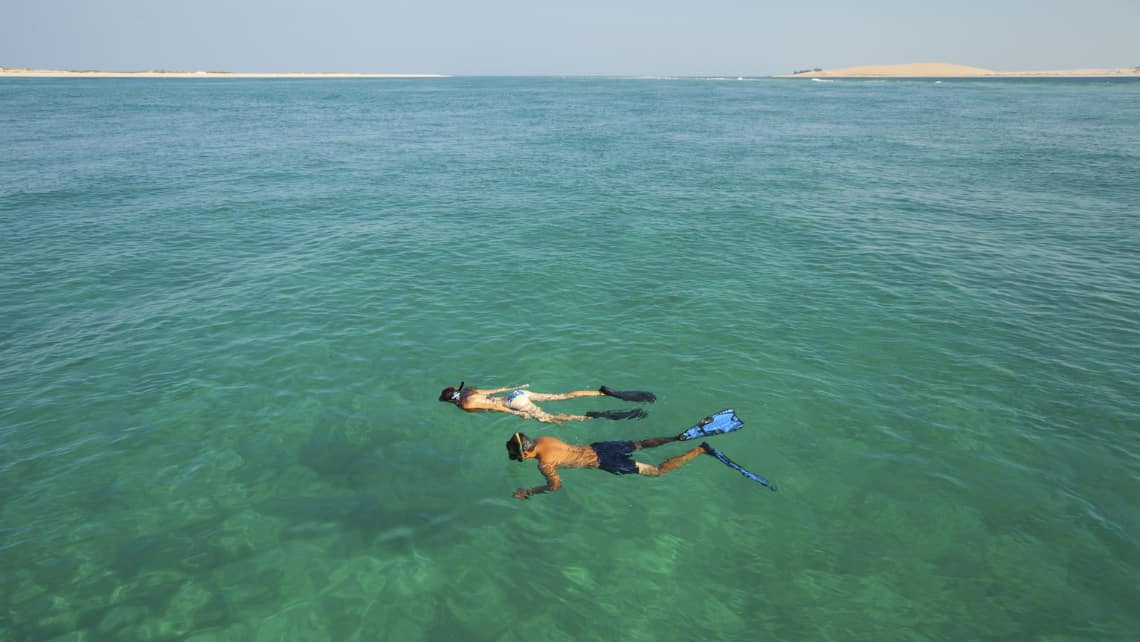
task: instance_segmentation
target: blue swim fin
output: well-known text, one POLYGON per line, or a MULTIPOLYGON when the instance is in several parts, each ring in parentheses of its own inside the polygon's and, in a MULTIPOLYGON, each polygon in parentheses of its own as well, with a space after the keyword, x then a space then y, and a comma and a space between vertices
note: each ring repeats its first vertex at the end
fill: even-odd
POLYGON ((777 491, 777 486, 766 479, 747 470, 734 462, 717 449, 707 444, 707 442, 702 442, 701 446, 708 453, 726 465, 741 473, 744 476, 757 482, 773 491, 777 491))
POLYGON ((678 435, 678 440, 684 441, 732 432, 741 429, 744 424, 735 414, 734 410, 730 408, 721 411, 705 418, 695 425, 678 435))

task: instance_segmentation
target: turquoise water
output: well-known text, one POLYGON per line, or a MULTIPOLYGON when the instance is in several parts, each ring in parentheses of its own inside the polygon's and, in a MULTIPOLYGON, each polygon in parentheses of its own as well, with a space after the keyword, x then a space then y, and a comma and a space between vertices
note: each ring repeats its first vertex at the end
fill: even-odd
MULTIPOLYGON (((0 640, 366 641, 371 640, 1137 640, 1140 595, 1140 82, 1117 81, 805 82, 801 80, 455 78, 422 80, 4 80, 0 93, 0 640), (772 494, 706 456, 661 479, 567 470, 563 490, 519 503, 510 492, 543 481, 532 463, 509 462, 502 444, 517 429, 579 443, 675 434, 710 412, 732 406, 748 426, 714 441, 728 456, 781 485, 772 494), (656 391, 647 420, 546 426, 505 415, 467 414, 435 401, 440 389, 463 380, 483 388, 528 383, 539 392, 608 386, 656 391)), ((545 406, 568 412, 627 407, 614 399, 578 399, 545 406)), ((653 464, 686 449, 677 444, 638 454, 653 464)))

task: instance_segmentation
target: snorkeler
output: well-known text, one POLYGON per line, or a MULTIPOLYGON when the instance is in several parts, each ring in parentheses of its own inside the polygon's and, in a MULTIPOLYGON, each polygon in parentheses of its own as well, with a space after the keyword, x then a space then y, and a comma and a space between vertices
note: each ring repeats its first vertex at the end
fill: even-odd
POLYGON ((562 485, 556 468, 597 468, 615 474, 634 474, 657 477, 676 469, 702 454, 708 454, 774 491, 775 487, 766 480, 743 469, 704 442, 680 455, 667 459, 657 466, 633 460, 630 456, 633 452, 678 441, 683 441, 736 431, 743 427, 743 423, 730 408, 708 417, 677 436, 653 438, 639 441, 622 441, 598 442, 585 446, 569 444, 553 437, 532 438, 520 432, 516 433, 505 443, 509 458, 521 462, 533 458, 538 460, 538 468, 547 480, 547 485, 530 488, 518 488, 512 496, 523 501, 532 495, 559 490, 562 485))
POLYGON ((644 409, 638 408, 629 410, 591 411, 583 415, 563 414, 550 414, 541 409, 535 402, 555 401, 583 397, 607 396, 629 401, 653 403, 657 398, 653 393, 644 391, 616 391, 604 386, 596 390, 581 390, 564 393, 541 393, 528 391, 529 384, 484 390, 464 386, 462 381, 459 387, 448 387, 441 391, 438 401, 451 403, 467 412, 494 411, 507 413, 544 422, 558 424, 567 421, 584 421, 588 419, 602 418, 615 420, 641 418, 647 415, 644 409), (502 393, 510 393, 503 396, 496 396, 502 393))

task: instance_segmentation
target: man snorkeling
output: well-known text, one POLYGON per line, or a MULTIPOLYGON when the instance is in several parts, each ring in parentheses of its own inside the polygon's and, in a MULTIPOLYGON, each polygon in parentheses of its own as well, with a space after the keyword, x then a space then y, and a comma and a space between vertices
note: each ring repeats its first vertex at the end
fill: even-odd
POLYGON ((653 438, 637 441, 596 442, 587 446, 570 444, 552 437, 532 438, 518 431, 505 443, 509 458, 520 462, 537 458, 539 470, 547 480, 547 485, 530 488, 518 488, 512 496, 523 501, 533 495, 558 490, 562 486, 557 468, 597 468, 615 474, 635 474, 658 477, 678 468, 702 454, 711 455, 764 485, 769 486, 768 481, 742 469, 705 442, 679 455, 665 460, 657 466, 633 460, 630 455, 634 452, 678 441, 683 441, 735 431, 743 427, 743 423, 730 408, 708 417, 677 436, 653 438))
POLYGON ((629 401, 653 403, 657 398, 653 393, 644 391, 615 391, 604 385, 597 390, 581 390, 564 393, 541 393, 528 391, 529 384, 484 390, 465 386, 462 381, 459 387, 448 387, 441 391, 438 401, 452 403, 457 407, 468 412, 490 411, 503 412, 547 423, 560 424, 566 421, 584 421, 589 419, 602 418, 615 420, 641 418, 647 415, 644 409, 638 408, 629 410, 591 411, 583 415, 563 414, 549 414, 534 403, 585 397, 607 396, 629 401), (497 396, 503 393, 509 393, 504 396, 497 396))

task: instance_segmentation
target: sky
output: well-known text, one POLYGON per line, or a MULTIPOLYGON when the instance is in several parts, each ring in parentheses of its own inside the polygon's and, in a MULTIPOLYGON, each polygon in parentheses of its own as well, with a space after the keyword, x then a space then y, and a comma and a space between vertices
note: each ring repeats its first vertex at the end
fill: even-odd
POLYGON ((455 75, 561 75, 762 76, 804 69, 939 61, 1005 71, 1140 67, 1140 0, 865 0, 561 0, 5 0, 0 12, 0 66, 63 69, 297 72, 435 73, 455 75))

